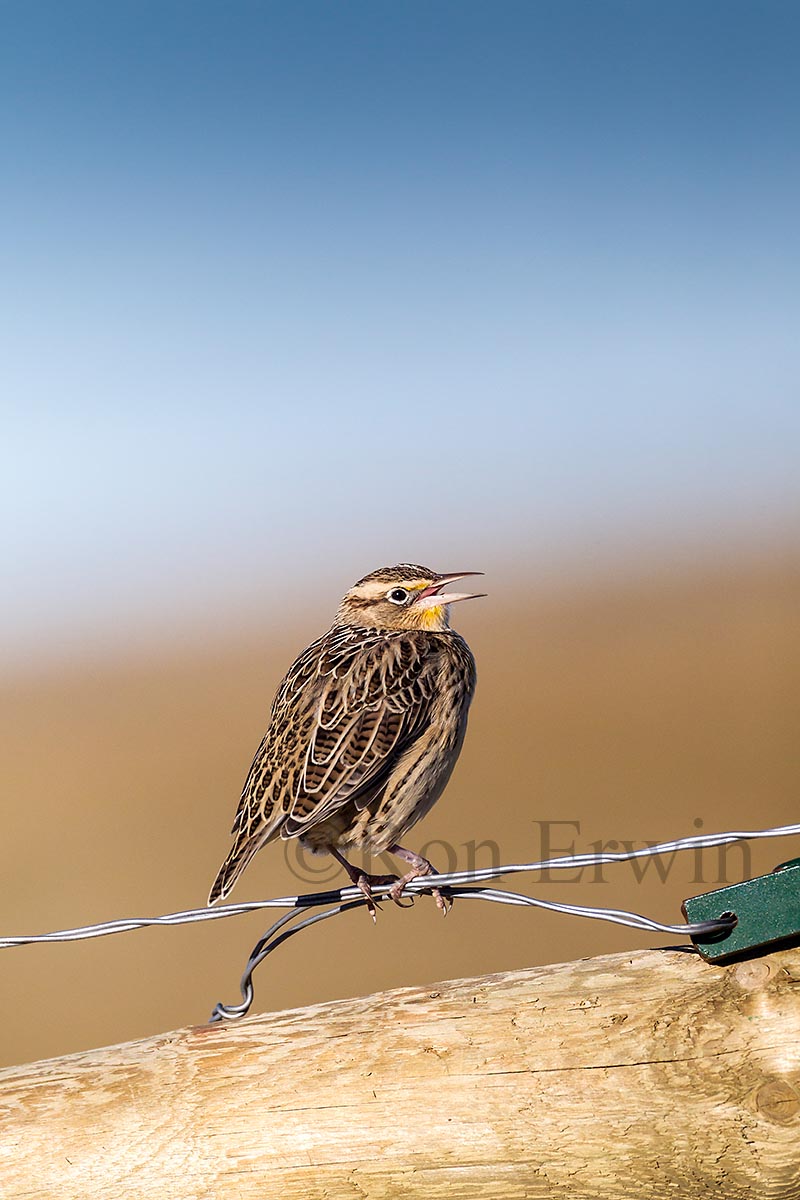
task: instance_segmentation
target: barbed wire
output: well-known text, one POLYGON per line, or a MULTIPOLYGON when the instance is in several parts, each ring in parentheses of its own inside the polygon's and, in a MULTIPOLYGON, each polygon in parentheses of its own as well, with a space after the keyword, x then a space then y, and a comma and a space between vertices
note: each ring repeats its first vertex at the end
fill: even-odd
MULTIPOLYGON (((652 932, 667 933, 690 938, 723 935, 736 926, 736 914, 726 914, 717 919, 703 922, 667 924, 627 910, 577 905, 548 901, 524 894, 475 885, 509 875, 539 871, 583 868, 675 853, 691 849, 708 848, 757 839, 800 835, 800 823, 766 829, 697 835, 623 851, 609 851, 569 855, 529 863, 511 864, 419 877, 408 883, 403 893, 412 897, 438 888, 449 899, 476 899, 522 907, 531 907, 592 919, 601 920, 652 932)), ((254 997, 252 974, 266 957, 296 933, 333 916, 365 906, 368 900, 355 885, 339 889, 222 906, 197 908, 156 917, 126 918, 42 934, 0 937, 0 950, 23 945, 78 941, 155 926, 173 926, 215 920, 271 908, 288 909, 259 940, 249 956, 240 984, 241 1003, 233 1005, 215 1004, 210 1021, 238 1018, 248 1012, 254 997), (323 907, 326 911, 303 917, 309 908, 323 907)), ((376 901, 385 898, 391 889, 389 882, 371 888, 376 901)))

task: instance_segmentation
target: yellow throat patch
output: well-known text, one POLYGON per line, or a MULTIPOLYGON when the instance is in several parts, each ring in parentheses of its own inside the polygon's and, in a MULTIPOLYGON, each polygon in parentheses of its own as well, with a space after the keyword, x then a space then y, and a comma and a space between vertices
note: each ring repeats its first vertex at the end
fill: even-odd
POLYGON ((424 610, 420 613, 421 627, 429 629, 434 629, 443 627, 445 620, 445 605, 440 605, 424 610))

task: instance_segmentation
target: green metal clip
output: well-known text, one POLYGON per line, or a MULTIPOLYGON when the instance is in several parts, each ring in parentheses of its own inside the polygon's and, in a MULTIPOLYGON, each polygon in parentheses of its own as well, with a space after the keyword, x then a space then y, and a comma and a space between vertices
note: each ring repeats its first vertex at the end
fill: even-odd
POLYGON ((692 940, 702 957, 709 961, 720 962, 756 949, 800 937, 800 857, 778 865, 772 873, 685 900, 681 908, 689 923, 715 920, 732 912, 737 918, 737 924, 733 929, 717 934, 692 936, 692 940))

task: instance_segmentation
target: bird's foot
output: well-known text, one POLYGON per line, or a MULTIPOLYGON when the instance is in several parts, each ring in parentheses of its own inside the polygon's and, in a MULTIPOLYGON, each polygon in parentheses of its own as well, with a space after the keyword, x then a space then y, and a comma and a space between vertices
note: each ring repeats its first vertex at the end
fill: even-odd
MULTIPOLYGON (((407 884, 413 880, 428 874, 437 874, 433 869, 429 871, 412 870, 400 877, 389 893, 389 898, 400 907, 411 907, 414 897, 407 897, 409 903, 405 904, 401 903, 401 897, 407 884)), ((440 889, 434 887, 429 890, 442 914, 446 916, 452 906, 452 900, 443 894, 440 889)))
MULTIPOLYGON (((376 922, 378 903, 372 892, 372 888, 392 884, 396 885, 399 878, 395 875, 370 875, 363 872, 354 872, 353 881, 366 898, 368 911, 374 923, 376 922)), ((394 898, 392 894, 393 890, 389 894, 394 898)))
MULTIPOLYGON (((402 907, 409 906, 400 904, 400 899, 407 884, 413 880, 424 876, 438 873, 431 863, 422 856, 396 845, 389 848, 389 852, 403 859, 411 864, 411 870, 397 880, 389 892, 389 898, 402 907)), ((445 917, 452 906, 452 900, 443 894, 439 888, 434 887, 429 890, 435 901, 437 906, 445 917)))
POLYGON ((349 862, 335 846, 329 846, 328 850, 337 861, 344 867, 351 881, 365 896, 367 903, 367 909, 374 923, 376 923, 378 904, 372 892, 372 888, 397 883, 397 876, 393 874, 385 875, 370 875, 349 862))

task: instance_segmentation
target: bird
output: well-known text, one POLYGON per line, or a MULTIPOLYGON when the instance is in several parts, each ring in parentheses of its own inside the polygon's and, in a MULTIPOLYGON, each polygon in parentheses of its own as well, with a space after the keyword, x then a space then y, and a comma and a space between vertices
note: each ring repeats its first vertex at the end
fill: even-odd
MULTIPOLYGON (((462 747, 476 681, 475 660, 465 640, 449 626, 449 606, 485 593, 443 593, 444 586, 483 572, 438 573, 420 565, 404 563, 375 570, 358 580, 344 595, 331 627, 299 655, 284 677, 273 700, 268 727, 247 774, 231 832, 234 840, 210 890, 209 906, 225 898, 260 848, 277 838, 298 840, 306 850, 333 855, 365 897, 373 922, 377 911, 371 887, 390 883, 389 897, 398 904, 409 881, 436 872, 430 861, 399 843, 440 797, 450 777, 462 747), (388 852, 410 867, 404 875, 370 875, 344 857, 351 850, 378 855, 388 852)), ((438 907, 446 914, 449 905, 438 889, 431 889, 438 907)))

